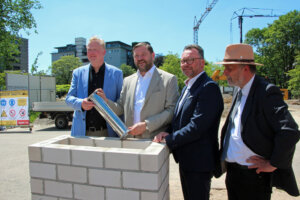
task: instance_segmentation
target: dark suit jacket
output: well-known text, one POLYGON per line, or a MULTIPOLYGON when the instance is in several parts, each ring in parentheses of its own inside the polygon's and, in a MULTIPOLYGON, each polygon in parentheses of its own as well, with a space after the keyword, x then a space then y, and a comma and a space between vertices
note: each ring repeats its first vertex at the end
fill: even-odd
MULTIPOLYGON (((272 165, 279 168, 273 172, 273 186, 275 186, 283 189, 291 195, 295 196, 299 195, 297 185, 292 168, 292 160, 295 149, 295 146, 300 136, 298 126, 289 112, 286 104, 283 100, 282 95, 278 87, 272 84, 267 83, 265 80, 255 75, 255 77, 246 101, 241 120, 241 136, 245 145, 255 153, 269 160, 272 165)), ((221 138, 221 152, 223 148, 223 143, 228 123, 228 116, 222 129, 221 138)))
MULTIPOLYGON (((179 102, 181 98, 178 100, 171 125, 167 131, 171 134, 166 137, 166 142, 173 155, 175 160, 183 170, 194 172, 212 172, 219 161, 218 156, 218 130, 220 119, 223 109, 223 99, 218 85, 208 77, 204 71, 192 86, 183 103, 178 113, 177 111, 179 102)), ((183 95, 186 88, 186 86, 182 92, 181 96, 183 95)))

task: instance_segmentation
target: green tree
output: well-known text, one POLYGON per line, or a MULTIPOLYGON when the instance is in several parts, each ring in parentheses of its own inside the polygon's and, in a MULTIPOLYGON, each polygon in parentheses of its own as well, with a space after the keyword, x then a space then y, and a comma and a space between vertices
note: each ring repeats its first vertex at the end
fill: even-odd
MULTIPOLYGON (((224 67, 220 65, 214 64, 212 63, 214 62, 209 62, 205 61, 205 65, 204 69, 208 76, 211 77, 212 77, 213 74, 216 70, 220 70, 222 72, 218 75, 221 76, 223 73, 224 67)), ((217 81, 220 86, 226 86, 228 85, 227 81, 221 80, 217 81)))
POLYGON ((300 53, 298 53, 298 55, 296 57, 295 68, 291 70, 288 71, 288 75, 290 76, 290 80, 288 82, 289 85, 288 88, 291 92, 294 97, 299 99, 300 97, 300 53))
POLYGON ((3 90, 7 89, 6 88, 5 79, 5 73, 0 73, 0 91, 3 90))
POLYGON ((124 78, 131 75, 132 74, 136 72, 136 70, 130 66, 125 64, 122 64, 120 67, 120 68, 122 71, 123 72, 123 76, 124 78))
POLYGON ((33 75, 38 73, 38 60, 39 56, 41 56, 43 52, 42 51, 38 53, 36 58, 35 58, 34 62, 31 67, 31 74, 33 75))
POLYGON ((180 59, 178 54, 174 54, 170 53, 171 54, 166 55, 164 59, 163 65, 159 68, 170 73, 176 76, 178 80, 178 81, 179 93, 185 85, 184 86, 184 81, 186 78, 186 76, 182 73, 180 65, 180 59))
POLYGON ((50 66, 51 74, 56 77, 56 84, 60 85, 65 84, 70 84, 72 77, 72 71, 82 65, 82 63, 78 57, 74 57, 73 55, 71 56, 64 56, 62 57, 58 60, 52 63, 52 66, 50 66))
POLYGON ((256 49, 256 53, 255 57, 256 61, 265 65, 258 68, 258 74, 259 74, 270 79, 270 81, 282 88, 287 88, 288 81, 289 77, 286 73, 296 67, 294 65, 296 56, 296 52, 300 50, 300 43, 299 45, 300 37, 300 12, 295 10, 290 12, 285 15, 281 16, 266 28, 260 29, 252 29, 246 34, 246 38, 245 42, 252 45, 256 49))
POLYGON ((2 72, 6 69, 11 69, 12 63, 16 61, 15 59, 15 55, 19 54, 18 45, 21 41, 17 38, 20 30, 24 30, 28 35, 31 28, 36 29, 36 23, 31 12, 32 9, 38 9, 43 8, 38 0, 0 0, 0 72, 2 72))

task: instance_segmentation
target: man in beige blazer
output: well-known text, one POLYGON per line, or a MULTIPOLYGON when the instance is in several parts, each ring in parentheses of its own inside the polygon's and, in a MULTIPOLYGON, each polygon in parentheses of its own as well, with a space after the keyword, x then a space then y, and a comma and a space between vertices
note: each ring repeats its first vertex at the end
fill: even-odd
POLYGON ((171 123, 176 103, 179 96, 178 90, 177 79, 175 76, 162 70, 156 68, 154 62, 155 54, 150 44, 146 43, 140 43, 135 45, 133 49, 134 62, 138 69, 137 73, 125 78, 124 80, 120 97, 116 102, 107 99, 102 89, 97 93, 103 98, 117 115, 124 115, 124 120, 126 125, 129 129, 132 136, 138 138, 146 138, 153 139, 155 135, 165 130, 168 124, 171 123))

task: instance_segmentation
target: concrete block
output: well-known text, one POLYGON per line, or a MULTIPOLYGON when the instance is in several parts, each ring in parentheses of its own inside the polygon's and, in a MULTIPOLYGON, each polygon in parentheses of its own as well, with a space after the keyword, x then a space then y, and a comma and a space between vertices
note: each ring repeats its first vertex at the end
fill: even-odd
POLYGON ((146 140, 131 138, 126 139, 128 140, 123 140, 122 143, 122 148, 140 149, 146 149, 151 143, 151 141, 150 140, 146 140))
POLYGON ((93 169, 89 169, 88 175, 89 177, 89 184, 92 185, 107 186, 116 187, 120 187, 121 185, 121 173, 120 171, 104 170, 93 169))
POLYGON ((139 170, 139 157, 138 153, 142 150, 134 149, 129 149, 115 148, 111 148, 105 152, 104 155, 105 159, 104 164, 105 168, 117 169, 132 170, 139 170))
POLYGON ((87 183, 87 169, 82 167, 63 166, 61 166, 59 165, 57 168, 58 175, 58 179, 61 180, 73 182, 80 183, 87 183))
POLYGON ((153 143, 143 151, 140 153, 141 161, 141 170, 146 171, 151 171, 155 172, 159 171, 166 159, 166 146, 163 144, 153 143))
POLYGON ((57 145, 49 145, 43 148, 42 151, 43 157, 43 161, 46 162, 62 164, 69 164, 71 163, 70 152, 69 147, 64 147, 64 145, 60 145, 56 144, 57 145))
POLYGON ((32 198, 30 199, 35 200, 58 200, 58 198, 56 197, 52 197, 40 195, 32 194, 32 198))
POLYGON ((65 139, 60 140, 53 144, 60 144, 69 145, 70 143, 69 139, 70 140, 69 138, 65 138, 65 139))
POLYGON ((141 192, 141 200, 154 200, 152 199, 159 200, 163 200, 167 192, 169 192, 169 176, 167 176, 162 184, 158 192, 142 191, 141 192))
POLYGON ((93 167, 102 168, 103 166, 103 156, 104 158, 103 148, 95 148, 83 147, 81 148, 73 148, 72 152, 71 150, 72 160, 72 165, 76 165, 89 167, 93 167))
POLYGON ((106 191, 106 200, 140 200, 139 197, 139 193, 138 191, 134 191, 118 189, 108 188, 106 191))
POLYGON ((103 187, 99 187, 84 185, 75 184, 74 187, 74 195, 75 199, 90 200, 104 200, 105 198, 105 194, 104 189, 103 187))
POLYGON ((41 149, 39 145, 30 145, 28 148, 28 152, 30 162, 31 161, 40 161, 42 160, 41 149))
POLYGON ((43 190, 44 185, 43 184, 43 180, 39 179, 37 179, 31 178, 30 182, 31 188, 32 193, 44 194, 44 188, 43 190))
POLYGON ((158 174, 152 173, 147 173, 129 172, 123 172, 123 187, 126 188, 136 189, 149 190, 158 190, 161 184, 160 177, 159 178, 158 174))
POLYGON ((94 138, 94 142, 96 147, 100 147, 117 148, 121 148, 122 146, 121 140, 118 138, 110 138, 100 137, 98 138, 94 138))
POLYGON ((168 189, 167 189, 165 194, 163 200, 170 200, 170 195, 169 186, 168 189))
POLYGON ((45 183, 45 194, 48 195, 56 196, 61 197, 69 198, 73 198, 72 192, 73 192, 72 188, 72 184, 70 183, 66 183, 51 181, 45 180, 44 185, 45 183))
POLYGON ((161 180, 159 181, 163 182, 165 178, 169 173, 169 160, 170 159, 166 160, 164 164, 160 170, 159 173, 158 173, 161 180))
POLYGON ((158 192, 142 191, 141 192, 141 200, 151 200, 156 199, 154 200, 159 200, 170 199, 165 197, 169 192, 169 176, 167 176, 161 186, 158 192))
POLYGON ((56 170, 55 165, 51 164, 35 163, 30 162, 29 166, 30 170, 30 176, 36 178, 54 179, 56 179, 56 170))
POLYGON ((87 138, 71 138, 69 139, 70 143, 68 144, 72 145, 83 146, 95 146, 94 141, 94 140, 87 138))

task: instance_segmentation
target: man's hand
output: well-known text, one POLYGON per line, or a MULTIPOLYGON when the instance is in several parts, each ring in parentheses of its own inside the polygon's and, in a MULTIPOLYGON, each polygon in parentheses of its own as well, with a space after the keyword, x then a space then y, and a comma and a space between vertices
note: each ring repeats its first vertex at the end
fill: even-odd
POLYGON ((104 101, 107 102, 108 102, 108 99, 107 99, 105 94, 102 88, 100 88, 95 91, 97 91, 96 94, 103 98, 104 101))
POLYGON ((84 99, 83 100, 83 101, 81 105, 82 109, 85 110, 90 110, 94 107, 94 103, 92 101, 88 101, 88 99, 86 98, 84 99))
POLYGON ((166 132, 160 132, 159 134, 154 137, 153 142, 161 143, 165 143, 166 142, 165 139, 166 136, 170 134, 166 132))
POLYGON ((247 167, 250 169, 252 169, 257 168, 256 173, 259 174, 261 172, 272 172, 276 170, 277 168, 271 165, 270 162, 270 161, 258 156, 252 156, 245 161, 248 163, 252 163, 253 165, 247 167))
POLYGON ((137 123, 130 127, 128 127, 129 131, 129 134, 134 135, 139 135, 143 134, 146 130, 146 122, 140 122, 138 123, 137 123))

